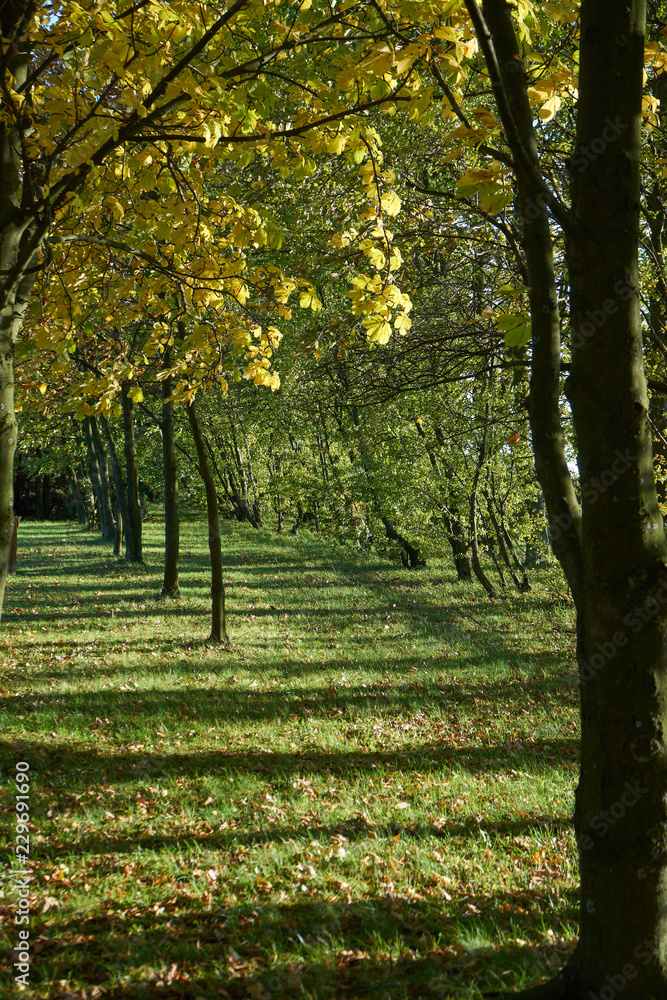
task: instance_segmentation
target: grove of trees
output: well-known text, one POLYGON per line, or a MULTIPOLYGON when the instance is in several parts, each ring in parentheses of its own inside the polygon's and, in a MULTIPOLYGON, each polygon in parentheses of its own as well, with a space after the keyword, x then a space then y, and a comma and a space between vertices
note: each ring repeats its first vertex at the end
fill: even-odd
POLYGON ((316 530, 347 546, 379 546, 416 572, 431 553, 449 552, 457 574, 495 598, 506 588, 528 591, 534 564, 556 557, 576 605, 582 741, 575 819, 581 870, 580 937, 574 956, 556 980, 525 995, 589 999, 621 968, 628 1000, 663 997, 667 990, 666 649, 664 509, 667 447, 664 317, 667 313, 664 251, 667 4, 625 0, 544 3, 462 0, 238 0, 228 5, 152 1, 34 3, 1 6, 3 99, 0 132, 0 607, 15 513, 43 513, 50 485, 65 487, 79 521, 99 530, 120 557, 142 562, 142 518, 158 510, 165 518, 164 598, 178 599, 179 507, 206 509, 212 576, 211 641, 228 644, 219 520, 223 515, 281 531, 316 530), (639 790, 637 804, 599 839, 594 820, 622 801, 628 785, 639 790))

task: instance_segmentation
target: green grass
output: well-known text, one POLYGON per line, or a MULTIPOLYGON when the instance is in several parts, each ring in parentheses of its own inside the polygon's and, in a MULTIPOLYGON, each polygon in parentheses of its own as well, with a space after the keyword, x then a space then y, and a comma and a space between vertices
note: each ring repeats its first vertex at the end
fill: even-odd
MULTIPOLYGON (((33 872, 31 997, 228 997, 260 1000, 476 997, 479 991, 519 987, 553 974, 575 945, 577 867, 570 819, 577 762, 578 714, 573 665, 573 610, 554 577, 544 572, 531 593, 488 602, 474 586, 457 583, 447 562, 415 572, 323 542, 306 532, 296 539, 225 522, 223 541, 232 652, 200 646, 209 629, 205 525, 193 521, 183 526, 180 602, 161 600, 160 525, 147 525, 146 567, 124 566, 92 535, 72 524, 21 524, 18 573, 9 582, 0 641, 0 756, 7 860, 14 842, 13 783, 16 760, 28 760, 33 770, 31 848, 33 872)), ((17 942, 12 884, 4 882, 2 904, 3 990, 11 986, 11 949, 17 942)))

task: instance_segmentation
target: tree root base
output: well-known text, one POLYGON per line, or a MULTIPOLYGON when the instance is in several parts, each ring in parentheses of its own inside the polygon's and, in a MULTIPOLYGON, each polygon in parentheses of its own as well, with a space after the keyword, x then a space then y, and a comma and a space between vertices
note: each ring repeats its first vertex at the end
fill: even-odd
POLYGON ((570 966, 566 966, 555 978, 537 986, 516 992, 492 992, 483 994, 484 1000, 589 1000, 591 990, 583 986, 575 971, 570 966))
POLYGON ((159 596, 158 594, 158 599, 163 598, 177 600, 181 598, 180 590, 177 588, 172 588, 171 590, 167 590, 163 588, 159 596))
POLYGON ((217 636, 212 633, 207 638, 201 642, 202 647, 215 648, 221 651, 230 652, 232 651, 231 642, 225 632, 221 636, 217 636))

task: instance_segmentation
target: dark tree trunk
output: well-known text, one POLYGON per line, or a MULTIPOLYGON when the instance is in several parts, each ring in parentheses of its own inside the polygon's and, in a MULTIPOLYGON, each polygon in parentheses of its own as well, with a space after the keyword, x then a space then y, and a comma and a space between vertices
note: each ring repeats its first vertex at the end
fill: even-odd
POLYGON ((114 555, 120 556, 121 541, 124 534, 126 546, 125 558, 131 561, 131 547, 129 539, 131 532, 125 482, 124 481, 123 472, 111 430, 106 417, 100 416, 100 422, 107 442, 116 495, 116 529, 114 543, 114 555))
POLYGON ((426 565, 418 548, 416 547, 397 530, 389 518, 384 515, 380 514, 380 518, 384 526, 387 539, 398 544, 402 563, 410 568, 420 568, 426 565))
POLYGON ((515 550, 508 532, 498 513, 495 508, 495 502, 487 489, 484 493, 488 512, 496 537, 500 554, 512 579, 515 588, 521 592, 526 592, 531 589, 525 570, 521 564, 517 565, 518 570, 523 571, 522 579, 518 577, 514 567, 518 562, 515 550))
POLYGON ((210 555, 212 584, 211 590, 212 606, 212 623, 209 641, 223 644, 229 647, 230 643, 226 631, 225 596, 222 568, 222 557, 217 497, 214 480, 197 416, 194 401, 187 407, 188 418, 197 453, 200 473, 204 482, 207 506, 209 551, 210 555))
MULTIPOLYGON (((14 401, 14 345, 19 333, 35 279, 35 252, 28 250, 25 268, 17 267, 35 225, 26 216, 23 199, 28 193, 22 183, 21 163, 25 150, 25 135, 18 129, 9 111, 0 122, 0 616, 2 612, 8 564, 15 521, 13 497, 13 467, 18 429, 14 401)), ((30 64, 29 33, 26 29, 29 14, 22 3, 0 4, 0 25, 5 47, 2 72, 5 80, 10 80, 15 93, 21 92, 27 80, 30 64)))
POLYGON ((457 573, 457 577, 459 581, 467 581, 471 579, 472 573, 465 533, 462 523, 458 516, 446 516, 444 522, 451 548, 457 573))
POLYGON ((51 492, 52 480, 50 474, 45 474, 42 478, 43 515, 45 520, 50 519, 52 505, 51 492))
POLYGON ((7 572, 11 575, 16 574, 17 564, 18 534, 18 529, 21 519, 20 515, 15 517, 15 518, 9 555, 7 572))
POLYGON ((41 521, 45 520, 44 486, 44 477, 40 474, 38 474, 35 481, 36 495, 36 520, 41 521))
POLYGON ((95 416, 89 416, 84 419, 84 431, 86 439, 91 476, 96 497, 102 537, 106 540, 112 540, 114 536, 114 522, 109 493, 108 471, 105 451, 99 433, 95 416))
POLYGON ((645 9, 638 0, 616 3, 589 0, 583 5, 577 149, 612 131, 608 149, 573 180, 573 227, 568 241, 573 337, 572 364, 567 390, 575 422, 583 500, 582 536, 583 592, 578 604, 578 657, 581 678, 582 768, 576 799, 575 826, 580 845, 587 836, 593 843, 580 857, 581 888, 580 941, 574 965, 587 986, 598 987, 603 972, 634 962, 638 973, 623 991, 628 998, 667 995, 667 704, 665 696, 667 648, 664 644, 667 547, 654 484, 648 402, 643 367, 638 264, 642 85, 645 9), (628 785, 634 798, 621 817, 601 836, 597 817, 628 801, 628 785), (616 481, 602 493, 595 484, 610 478, 616 481), (613 638, 623 631, 622 646, 613 638), (594 507, 587 497, 596 490, 594 507))
POLYGON ((87 528, 94 531, 100 522, 99 515, 99 508, 95 477, 90 458, 90 453, 87 454, 86 475, 88 480, 90 500, 88 507, 87 528))
POLYGON ((126 532, 126 556, 132 563, 143 563, 142 535, 142 524, 141 509, 139 499, 139 481, 137 456, 134 432, 133 404, 127 393, 128 388, 126 383, 121 394, 127 490, 127 500, 128 520, 126 532))
MULTIPOLYGON (((173 379, 169 377, 162 381, 162 413, 161 426, 163 453, 165 524, 165 564, 162 591, 163 596, 177 599, 180 595, 178 571, 179 562, 180 528, 177 469, 174 430, 174 406, 170 399, 173 389, 173 379)), ((164 355, 164 366, 168 367, 170 360, 170 348, 166 347, 164 355)))
MULTIPOLYGON (((460 519, 456 514, 446 513, 443 519, 450 543, 457 572, 457 579, 462 580, 469 580, 471 576, 471 569, 464 529, 460 519)), ((423 426, 423 421, 419 418, 414 421, 419 435, 424 443, 432 468, 440 480, 447 484, 452 477, 451 471, 446 467, 442 468, 435 450, 430 443, 423 426)))
POLYGON ((86 525, 88 518, 87 506, 84 494, 76 472, 73 468, 68 469, 68 481, 70 490, 76 507, 78 523, 83 526, 86 525))
MULTIPOLYGON (((383 524, 387 539, 398 545, 401 562, 411 568, 420 568, 425 566, 426 562, 418 548, 396 529, 392 521, 387 515, 375 483, 374 471, 366 445, 361 420, 356 406, 350 406, 349 410, 357 433, 360 463, 364 471, 375 512, 383 524)), ((337 414, 337 422, 342 435, 348 439, 342 419, 337 414)), ((347 378, 345 370, 340 368, 343 384, 347 387, 347 378)), ((350 449, 350 460, 353 466, 356 464, 354 450, 350 449)))
POLYGON ((548 509, 554 549, 566 573, 577 606, 577 653, 581 691, 581 768, 575 808, 581 880, 579 945, 558 979, 524 996, 577 1000, 622 995, 623 1000, 657 1000, 667 996, 667 651, 664 636, 667 625, 667 544, 654 486, 648 400, 643 367, 638 265, 640 174, 645 11, 643 0, 582 0, 579 24, 581 43, 576 147, 572 159, 572 211, 567 214, 543 184, 524 77, 516 68, 521 58, 507 0, 483 0, 489 37, 473 1, 468 3, 492 78, 500 114, 512 151, 525 225, 524 242, 529 269, 533 343, 530 415, 538 472, 548 509), (582 493, 582 517, 576 504, 565 458, 559 414, 560 337, 547 204, 564 226, 567 238, 571 294, 572 363, 566 387, 575 426, 582 493), (592 159, 585 152, 600 149, 592 159))
POLYGON ((26 478, 23 466, 23 462, 20 456, 18 460, 15 464, 14 481, 14 508, 17 516, 25 516, 24 512, 26 488, 26 478))
MULTIPOLYGON (((469 501, 469 534, 471 545, 471 554, 472 570, 489 597, 493 598, 497 595, 495 589, 485 573, 481 563, 479 547, 478 526, 478 493, 480 477, 486 461, 486 457, 489 425, 489 406, 487 402, 485 412, 484 427, 478 453, 478 458, 469 501)), ((504 586, 503 573, 499 571, 502 586, 504 586)))
POLYGON ((115 509, 115 528, 113 550, 114 557, 120 557, 121 547, 124 533, 123 528, 123 520, 121 507, 119 502, 117 499, 115 509))

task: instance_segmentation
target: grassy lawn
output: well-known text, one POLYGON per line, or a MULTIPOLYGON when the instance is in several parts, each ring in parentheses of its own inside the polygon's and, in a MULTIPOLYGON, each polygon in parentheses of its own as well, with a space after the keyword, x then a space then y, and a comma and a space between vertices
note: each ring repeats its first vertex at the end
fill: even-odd
MULTIPOLYGON (((575 942, 577 865, 570 818, 577 770, 578 709, 574 672, 573 609, 555 575, 542 574, 531 593, 488 602, 478 588, 457 583, 448 562, 415 572, 320 541, 306 531, 296 539, 225 522, 223 535, 232 652, 201 647, 209 625, 205 524, 183 525, 180 602, 161 600, 160 524, 147 525, 146 567, 127 567, 91 534, 73 524, 21 524, 18 573, 10 580, 0 640, 0 754, 5 854, 13 861, 15 763, 24 759, 31 765, 32 957, 30 996, 45 998, 311 998, 321 1000, 475 997, 479 991, 518 987, 548 976, 564 962, 575 942)), ((14 891, 5 881, 1 900, 3 965, 0 993, 13 993, 14 891)))

